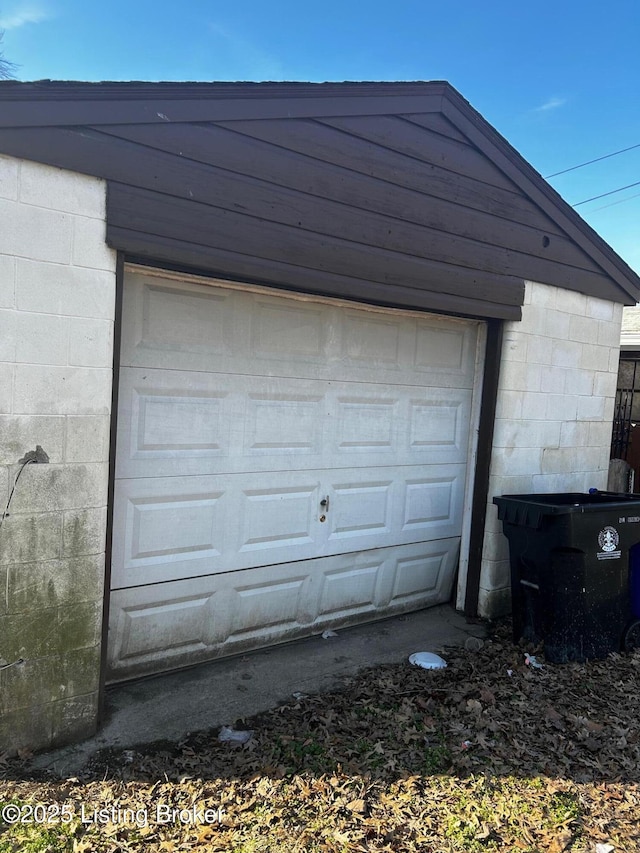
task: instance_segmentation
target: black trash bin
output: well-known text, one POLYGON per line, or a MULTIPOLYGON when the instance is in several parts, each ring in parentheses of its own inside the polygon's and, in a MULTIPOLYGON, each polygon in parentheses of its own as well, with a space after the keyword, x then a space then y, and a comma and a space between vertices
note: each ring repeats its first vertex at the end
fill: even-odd
POLYGON ((623 494, 595 491, 591 493, 574 493, 507 495, 493 498, 509 542, 510 558, 514 640, 544 641, 546 659, 557 663, 601 658, 620 649, 633 621, 640 619, 640 494, 623 494))

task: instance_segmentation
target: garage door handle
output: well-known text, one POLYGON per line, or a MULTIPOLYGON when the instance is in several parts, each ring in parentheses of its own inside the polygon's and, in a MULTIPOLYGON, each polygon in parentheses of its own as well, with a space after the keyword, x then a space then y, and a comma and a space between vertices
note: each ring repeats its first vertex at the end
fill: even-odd
POLYGON ((320 505, 327 513, 329 510, 329 496, 327 496, 322 500, 320 501, 320 505))

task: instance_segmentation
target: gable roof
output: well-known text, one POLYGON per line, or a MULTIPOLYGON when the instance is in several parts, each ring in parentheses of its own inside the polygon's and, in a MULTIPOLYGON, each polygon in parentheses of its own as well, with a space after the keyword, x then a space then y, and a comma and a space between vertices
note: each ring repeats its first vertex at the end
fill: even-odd
POLYGON ((515 150, 448 83, 86 83, 82 82, 0 83, 0 152, 104 178, 107 182, 107 243, 135 260, 214 274, 223 277, 391 305, 483 317, 519 319, 525 280, 529 279, 632 305, 640 300, 640 279, 515 150))

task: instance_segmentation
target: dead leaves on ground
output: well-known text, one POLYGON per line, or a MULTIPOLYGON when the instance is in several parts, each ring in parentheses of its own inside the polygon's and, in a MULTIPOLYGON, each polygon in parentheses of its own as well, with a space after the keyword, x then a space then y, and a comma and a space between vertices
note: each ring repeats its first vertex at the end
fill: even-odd
MULTIPOLYGON (((616 853, 640 851, 640 653, 585 664, 549 665, 537 670, 525 665, 523 651, 511 642, 507 626, 501 626, 481 650, 447 649, 448 669, 428 672, 405 663, 372 669, 349 681, 340 692, 296 699, 268 713, 237 723, 257 733, 244 747, 218 743, 215 731, 195 734, 181 742, 97 754, 77 780, 28 779, 28 760, 4 762, 0 792, 6 801, 69 805, 75 820, 63 827, 50 827, 49 851, 231 851, 237 853, 268 851, 426 851, 430 853, 479 853, 497 851, 593 853, 596 843, 612 844, 616 853), (156 820, 172 809, 215 813, 215 820, 156 820), (113 819, 101 824, 81 817, 116 807, 113 819), (123 815, 145 815, 145 821, 123 820, 123 815)), ((0 853, 26 848, 22 827, 0 824, 0 853)))

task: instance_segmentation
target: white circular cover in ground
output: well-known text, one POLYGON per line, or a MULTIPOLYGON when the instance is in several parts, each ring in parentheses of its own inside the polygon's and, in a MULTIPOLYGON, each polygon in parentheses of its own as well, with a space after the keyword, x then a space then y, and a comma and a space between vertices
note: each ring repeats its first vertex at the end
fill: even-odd
POLYGON ((409 662, 414 665, 416 665, 426 669, 436 669, 443 668, 447 666, 446 662, 439 656, 433 653, 427 652, 419 652, 412 654, 409 658, 409 662))

